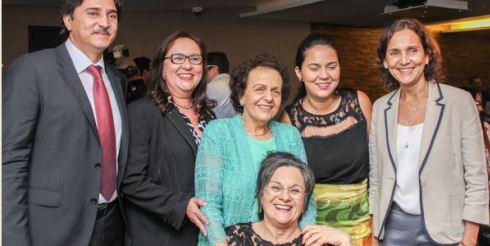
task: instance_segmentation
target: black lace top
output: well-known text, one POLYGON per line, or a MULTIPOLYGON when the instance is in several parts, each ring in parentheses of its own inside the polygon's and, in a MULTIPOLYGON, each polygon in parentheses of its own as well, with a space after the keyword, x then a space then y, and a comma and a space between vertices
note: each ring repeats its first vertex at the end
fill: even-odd
POLYGON ((274 244, 261 238, 253 229, 251 223, 242 223, 230 226, 225 229, 227 237, 228 245, 233 246, 302 246, 302 235, 295 239, 291 242, 282 244, 274 244))
POLYGON ((356 90, 344 88, 336 90, 341 99, 339 107, 331 113, 324 115, 316 115, 308 112, 302 107, 302 98, 286 108, 288 114, 293 125, 297 127, 301 134, 305 147, 309 167, 313 170, 317 183, 330 184, 350 184, 360 182, 368 177, 369 167, 367 126, 366 119, 361 110, 356 90))

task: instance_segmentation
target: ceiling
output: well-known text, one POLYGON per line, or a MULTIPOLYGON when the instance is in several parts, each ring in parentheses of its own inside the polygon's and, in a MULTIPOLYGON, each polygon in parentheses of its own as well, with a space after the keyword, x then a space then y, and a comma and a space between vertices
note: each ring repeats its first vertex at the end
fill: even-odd
MULTIPOLYGON (((468 10, 459 10, 429 6, 425 7, 421 6, 413 8, 408 8, 390 15, 383 13, 385 6, 394 4, 397 0, 123 0, 124 11, 176 11, 189 10, 196 6, 204 7, 203 15, 211 9, 241 8, 251 10, 243 12, 240 16, 246 18, 307 22, 346 26, 369 27, 375 27, 384 26, 393 19, 402 16, 415 17, 427 23, 490 14, 490 0, 466 0, 468 4, 468 10)), ((3 0, 2 4, 59 7, 60 0, 3 0)), ((466 1, 460 0, 425 0, 434 2, 466 1)))

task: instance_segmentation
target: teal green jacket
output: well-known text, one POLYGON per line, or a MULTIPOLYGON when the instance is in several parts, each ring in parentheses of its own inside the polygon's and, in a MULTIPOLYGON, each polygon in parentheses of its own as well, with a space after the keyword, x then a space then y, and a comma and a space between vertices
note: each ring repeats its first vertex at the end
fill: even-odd
MULTIPOLYGON (((204 132, 198 151, 196 160, 195 181, 196 196, 206 201, 207 205, 201 208, 209 223, 206 229, 209 237, 199 234, 199 245, 213 245, 218 242, 226 241, 226 236, 224 228, 239 223, 258 221, 258 204, 255 196, 256 184, 260 163, 254 163, 245 131, 243 127, 241 115, 237 115, 232 118, 215 120, 209 123, 204 132)), ((270 125, 277 150, 292 153, 306 163, 306 157, 302 141, 298 130, 291 125, 271 121, 270 125)), ((312 197, 309 203, 308 208, 301 221, 301 226, 315 224, 316 210, 312 197)))

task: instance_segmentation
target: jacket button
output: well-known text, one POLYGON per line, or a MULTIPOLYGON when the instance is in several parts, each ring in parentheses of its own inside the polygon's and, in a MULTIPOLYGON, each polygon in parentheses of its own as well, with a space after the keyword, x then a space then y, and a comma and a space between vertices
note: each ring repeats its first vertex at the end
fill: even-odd
POLYGON ((92 198, 91 200, 90 198, 90 202, 92 205, 96 205, 98 202, 98 200, 96 198, 92 198))
POLYGON ((101 163, 95 163, 94 166, 96 169, 100 169, 101 165, 101 163))

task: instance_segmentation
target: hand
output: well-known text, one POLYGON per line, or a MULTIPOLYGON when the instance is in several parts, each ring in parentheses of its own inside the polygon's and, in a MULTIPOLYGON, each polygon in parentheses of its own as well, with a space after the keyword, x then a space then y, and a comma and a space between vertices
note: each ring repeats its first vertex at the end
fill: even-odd
POLYGON ((374 235, 372 235, 371 240, 371 246, 379 246, 379 242, 377 238, 374 237, 374 235))
POLYGON ((311 225, 306 227, 302 230, 303 238, 303 244, 306 246, 320 246, 328 244, 332 245, 341 246, 351 246, 352 244, 350 235, 342 231, 327 226, 321 225, 311 225))
POLYGON ((207 233, 204 225, 208 225, 208 221, 207 220, 200 210, 200 207, 206 206, 206 202, 198 198, 194 197, 192 198, 191 198, 187 206, 186 214, 190 221, 195 224, 204 235, 207 236, 207 233))
POLYGON ((477 240, 479 229, 479 224, 473 223, 475 222, 465 221, 465 225, 464 229, 463 236, 459 245, 464 246, 473 246, 477 245, 477 240))
POLYGON ((215 246, 228 246, 227 242, 225 241, 226 242, 215 243, 215 246))

